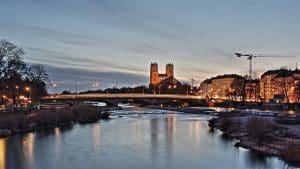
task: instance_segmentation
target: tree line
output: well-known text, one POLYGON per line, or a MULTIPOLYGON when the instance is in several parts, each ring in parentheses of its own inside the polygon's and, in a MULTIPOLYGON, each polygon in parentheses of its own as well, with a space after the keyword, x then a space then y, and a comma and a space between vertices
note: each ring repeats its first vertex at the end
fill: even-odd
MULTIPOLYGON (((94 90, 90 90, 81 92, 79 94, 97 93, 108 94, 118 94, 133 93, 137 93, 154 94, 152 93, 161 94, 178 94, 191 95, 196 94, 197 90, 198 90, 196 86, 192 89, 190 85, 186 84, 180 84, 178 85, 168 85, 159 85, 161 86, 155 88, 152 86, 144 86, 144 85, 133 87, 125 87, 119 88, 115 87, 111 88, 94 90)), ((61 93, 62 94, 76 94, 66 90, 61 93)))
POLYGON ((0 39, 0 94, 1 98, 0 99, 0 103, 4 103, 6 99, 12 99, 13 103, 14 104, 18 103, 19 98, 21 95, 29 97, 34 101, 39 97, 47 95, 46 85, 49 81, 49 77, 46 71, 42 65, 37 64, 33 64, 27 65, 25 62, 23 57, 25 54, 24 49, 20 48, 13 43, 5 39, 0 39))

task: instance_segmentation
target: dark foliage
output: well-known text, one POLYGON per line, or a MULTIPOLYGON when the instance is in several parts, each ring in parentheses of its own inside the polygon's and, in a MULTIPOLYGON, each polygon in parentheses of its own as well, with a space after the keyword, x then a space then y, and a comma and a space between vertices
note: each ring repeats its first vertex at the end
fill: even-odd
POLYGON ((272 132, 272 129, 275 127, 271 121, 259 118, 260 117, 250 117, 246 123, 246 129, 247 133, 250 138, 254 138, 260 145, 261 142, 266 140, 268 136, 268 133, 272 132))
POLYGON ((0 40, 0 103, 4 103, 7 98, 12 98, 14 105, 18 100, 18 96, 21 95, 27 96, 32 98, 32 100, 36 100, 38 97, 45 96, 47 93, 46 88, 46 84, 49 80, 48 75, 42 65, 35 65, 27 66, 25 62, 23 61, 23 57, 25 54, 23 50, 12 43, 5 39, 0 40))
POLYGON ((300 155, 299 157, 300 152, 300 148, 299 144, 296 144, 296 143, 292 141, 288 141, 285 146, 282 152, 283 152, 283 158, 287 161, 291 162, 292 163, 296 163, 298 166, 300 163, 300 155))
POLYGON ((38 110, 34 110, 29 112, 7 113, 1 115, 0 122, 0 137, 7 135, 2 131, 6 130, 11 131, 8 133, 15 133, 31 131, 39 129, 44 129, 63 126, 76 122, 81 123, 92 123, 97 121, 101 119, 108 119, 110 114, 104 111, 104 108, 93 107, 83 106, 79 106, 75 107, 69 107, 58 109, 53 108, 38 110))

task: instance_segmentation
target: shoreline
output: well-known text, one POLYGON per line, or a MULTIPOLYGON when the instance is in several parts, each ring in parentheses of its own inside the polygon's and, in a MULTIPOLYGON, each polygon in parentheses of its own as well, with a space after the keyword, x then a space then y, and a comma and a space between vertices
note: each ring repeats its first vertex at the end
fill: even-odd
MULTIPOLYGON (((276 156, 282 159, 288 163, 295 166, 300 167, 300 133, 295 134, 291 133, 290 128, 291 125, 283 125, 278 123, 278 117, 270 117, 246 114, 238 111, 220 112, 210 108, 204 108, 180 107, 182 108, 174 107, 147 106, 146 108, 170 111, 174 111, 195 114, 211 115, 213 116, 208 122, 208 126, 213 129, 217 129, 223 132, 224 136, 239 140, 235 145, 237 147, 242 147, 266 156, 276 156), (254 118, 272 121, 272 130, 267 131, 264 133, 267 137, 259 141, 254 136, 250 136, 247 130, 247 121, 252 118, 254 118)), ((101 119, 108 119, 110 114, 107 111, 115 109, 112 107, 99 107, 83 105, 76 106, 69 106, 61 108, 45 108, 30 113, 26 115, 22 114, 17 114, 17 126, 13 125, 7 128, 3 128, 3 120, 0 119, 0 138, 3 138, 18 134, 41 131, 51 129, 57 127, 61 128, 63 127, 72 126, 75 124, 84 124, 97 122, 101 119), (23 119, 27 124, 22 123, 23 119)))
POLYGON ((0 121, 0 138, 4 138, 15 135, 51 129, 57 127, 61 128, 62 127, 71 126, 77 123, 80 124, 85 124, 92 123, 96 122, 100 120, 108 120, 110 115, 107 111, 113 110, 113 107, 99 107, 84 105, 79 105, 77 106, 67 106, 58 108, 54 107, 43 108, 39 110, 33 110, 30 112, 20 112, 11 114, 11 113, 2 114, 0 121))
POLYGON ((282 159, 293 166, 300 167, 300 160, 299 156, 300 150, 300 137, 296 134, 291 132, 289 126, 279 125, 274 119, 270 119, 270 117, 266 117, 246 115, 237 115, 235 114, 231 116, 225 115, 226 116, 218 115, 217 117, 210 119, 208 125, 213 129, 217 129, 223 132, 223 135, 227 136, 234 139, 238 140, 235 145, 237 147, 242 147, 258 153, 264 155, 270 156, 274 156, 278 157, 282 159), (259 125, 260 121, 265 120, 275 124, 271 124, 270 130, 265 130, 264 135, 258 136, 251 134, 251 129, 249 129, 249 124, 252 119, 257 120, 257 123, 253 123, 253 128, 259 135, 259 130, 254 125, 259 125), (231 125, 229 121, 231 121, 231 125))
POLYGON ((174 111, 187 113, 194 114, 200 114, 215 115, 219 113, 215 110, 208 107, 204 107, 200 109, 196 109, 191 107, 168 107, 152 106, 147 106, 144 108, 156 109, 170 111, 174 111))

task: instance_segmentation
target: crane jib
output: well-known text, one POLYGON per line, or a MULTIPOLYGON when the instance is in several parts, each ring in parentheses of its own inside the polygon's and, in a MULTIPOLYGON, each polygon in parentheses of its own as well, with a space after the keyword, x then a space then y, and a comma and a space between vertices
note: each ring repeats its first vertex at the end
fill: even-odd
POLYGON ((251 81, 252 77, 252 71, 253 73, 252 62, 253 58, 260 57, 286 57, 284 58, 289 57, 297 57, 295 56, 284 56, 280 55, 264 54, 255 54, 255 55, 251 53, 249 54, 245 54, 238 52, 237 52, 234 54, 238 57, 247 57, 247 58, 249 61, 249 72, 248 77, 251 81))

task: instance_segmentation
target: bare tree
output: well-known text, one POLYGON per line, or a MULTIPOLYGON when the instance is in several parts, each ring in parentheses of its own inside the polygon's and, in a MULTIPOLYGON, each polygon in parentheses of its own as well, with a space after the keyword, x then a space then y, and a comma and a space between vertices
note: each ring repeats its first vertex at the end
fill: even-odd
POLYGON ((28 68, 23 60, 24 52, 21 48, 18 47, 14 44, 5 39, 0 40, 0 94, 2 99, 4 94, 8 96, 8 97, 12 98, 14 105, 17 101, 17 96, 25 93, 25 85, 29 90, 28 86, 31 86, 30 93, 36 98, 47 94, 46 88, 46 84, 49 80, 48 74, 42 65, 33 65, 28 68))
POLYGON ((241 78, 237 78, 232 82, 231 87, 228 92, 229 92, 229 95, 231 95, 233 101, 234 100, 239 100, 237 99, 244 101, 245 95, 245 82, 244 78, 240 77, 241 78))
POLYGON ((296 81, 295 85, 296 83, 295 88, 296 100, 298 104, 300 100, 300 84, 299 79, 296 79, 296 81))
POLYGON ((27 78, 31 81, 40 81, 49 82, 49 76, 46 71, 44 67, 42 66, 44 65, 35 64, 37 65, 33 65, 28 68, 27 74, 27 78))
POLYGON ((38 97, 43 96, 47 94, 46 85, 46 83, 49 83, 49 76, 46 71, 44 67, 41 65, 36 64, 38 65, 34 65, 30 66, 27 70, 27 73, 26 82, 29 83, 29 84, 31 88, 31 96, 33 100, 36 100, 38 97))
POLYGON ((246 130, 249 137, 255 139, 257 142, 259 144, 266 139, 267 135, 271 130, 272 132, 273 125, 270 121, 263 119, 262 119, 258 117, 252 117, 248 119, 246 123, 246 130))
POLYGON ((282 91, 282 93, 284 97, 285 99, 286 97, 287 103, 290 103, 289 94, 289 77, 282 77, 281 80, 280 80, 277 82, 279 85, 282 91))
POLYGON ((26 70, 26 65, 22 58, 23 55, 25 54, 23 50, 12 43, 4 39, 0 41, 0 75, 2 87, 2 89, 5 88, 4 91, 8 92, 7 91, 8 88, 9 90, 8 94, 12 97, 14 103, 16 103, 16 96, 18 93, 19 86, 21 85, 20 82, 26 70))

